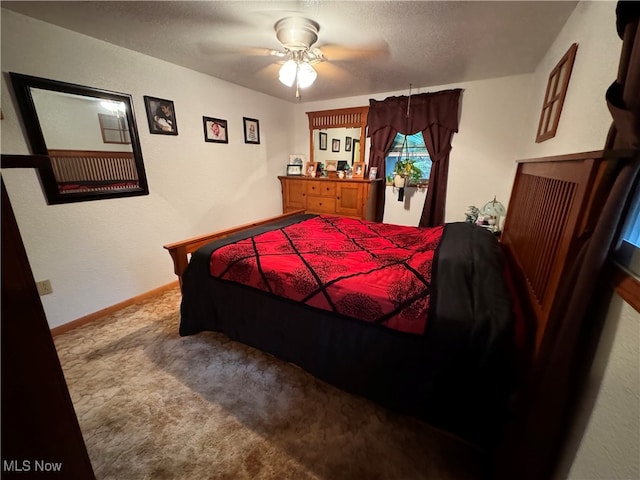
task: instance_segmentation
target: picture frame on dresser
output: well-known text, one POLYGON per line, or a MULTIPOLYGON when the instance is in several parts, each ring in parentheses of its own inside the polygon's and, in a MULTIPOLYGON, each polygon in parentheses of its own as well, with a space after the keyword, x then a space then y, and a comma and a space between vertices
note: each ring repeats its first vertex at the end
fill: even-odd
POLYGON ((295 154, 290 154, 289 156, 289 160, 288 164, 291 165, 300 165, 301 167, 305 164, 306 160, 306 155, 297 153, 295 154))
POLYGON ((355 162, 353 163, 352 174, 352 178, 359 179, 364 179, 365 174, 366 166, 365 162, 355 162))
POLYGON ((333 172, 337 171, 338 167, 338 160, 326 160, 325 163, 325 169, 328 171, 333 171, 333 172))
POLYGON ((303 172, 302 171, 302 165, 298 164, 289 164, 288 166, 287 164, 286 175, 289 176, 301 176, 303 172))
POLYGON ((307 162, 305 166, 304 175, 308 177, 315 177, 317 172, 318 162, 307 162))

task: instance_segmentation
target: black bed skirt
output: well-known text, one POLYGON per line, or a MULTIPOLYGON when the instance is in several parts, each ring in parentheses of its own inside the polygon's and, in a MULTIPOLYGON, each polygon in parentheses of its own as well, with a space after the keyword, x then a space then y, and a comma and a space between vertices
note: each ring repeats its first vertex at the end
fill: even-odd
MULTIPOLYGON (((507 410, 507 400, 510 387, 510 351, 504 348, 493 348, 489 355, 483 353, 482 360, 471 358, 470 346, 464 342, 451 342, 435 328, 428 329, 427 335, 408 334, 312 308, 252 288, 213 278, 208 274, 208 260, 212 246, 207 246, 194 254, 183 279, 180 334, 189 335, 204 331, 222 332, 232 339, 254 347, 299 366, 316 377, 350 393, 361 395, 395 411, 413 416, 481 446, 489 446, 496 440, 502 430, 507 410)), ((239 239, 232 236, 225 243, 239 239)), ((285 223, 301 219, 287 219, 285 223)))

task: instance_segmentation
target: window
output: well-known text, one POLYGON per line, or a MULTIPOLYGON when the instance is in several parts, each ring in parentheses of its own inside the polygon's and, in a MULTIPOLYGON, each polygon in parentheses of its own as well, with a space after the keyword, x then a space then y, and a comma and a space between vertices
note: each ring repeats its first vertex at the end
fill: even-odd
POLYGON ((421 132, 411 135, 397 134, 389 153, 386 158, 386 168, 385 175, 387 184, 392 184, 396 162, 400 159, 404 159, 408 158, 414 161, 415 166, 421 170, 420 181, 426 181, 430 178, 431 167, 432 163, 421 132))
POLYGON ((640 185, 638 185, 635 190, 630 210, 627 215, 625 223, 616 250, 616 261, 623 267, 632 273, 635 277, 640 278, 640 185))
POLYGON ((130 144, 131 140, 127 125, 126 118, 118 116, 99 113, 98 115, 104 144, 105 143, 122 144, 130 144))

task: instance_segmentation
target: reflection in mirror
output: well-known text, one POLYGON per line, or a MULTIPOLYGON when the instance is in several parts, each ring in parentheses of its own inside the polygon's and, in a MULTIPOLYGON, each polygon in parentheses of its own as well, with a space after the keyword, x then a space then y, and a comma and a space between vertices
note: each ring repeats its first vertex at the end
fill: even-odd
POLYGON ((342 165, 346 162, 352 165, 354 161, 365 162, 364 153, 357 145, 354 157, 354 141, 364 142, 366 132, 366 125, 369 106, 363 106, 311 112, 306 112, 309 118, 310 142, 310 161, 325 163, 328 160, 338 160, 338 165, 342 165), (321 149, 320 133, 326 136, 328 149, 321 149), (333 146, 339 144, 337 151, 333 151, 333 146))
POLYGON ((361 156, 360 149, 361 148, 359 139, 355 139, 353 140, 352 151, 352 166, 355 161, 360 161, 361 156))
POLYGON ((331 128, 313 131, 314 139, 314 161, 326 164, 327 160, 347 161, 351 166, 353 163, 353 143, 355 138, 359 142, 361 128, 344 128, 331 128), (327 143, 328 147, 325 151, 319 148, 320 143, 319 136, 321 132, 327 134, 327 143), (333 151, 332 147, 335 139, 340 140, 338 152, 333 151))
POLYGON ((149 194, 130 95, 128 95, 12 73, 11 78, 33 153, 48 155, 51 163, 38 171, 49 204, 149 194))

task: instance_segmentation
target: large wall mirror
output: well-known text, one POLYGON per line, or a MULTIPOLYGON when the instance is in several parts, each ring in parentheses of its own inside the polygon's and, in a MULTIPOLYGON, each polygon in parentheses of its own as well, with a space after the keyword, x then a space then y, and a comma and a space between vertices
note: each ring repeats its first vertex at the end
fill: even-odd
POLYGON ((13 88, 33 154, 47 155, 49 159, 38 171, 48 204, 54 204, 139 195, 145 195, 149 193, 132 103, 130 95, 14 73, 10 73, 13 88))
POLYGON ((365 106, 312 112, 306 112, 309 118, 310 140, 310 160, 324 163, 328 160, 346 161, 351 165, 355 162, 365 162, 365 149, 360 147, 365 144, 366 134, 366 126, 369 107, 365 106))

